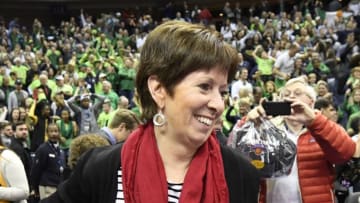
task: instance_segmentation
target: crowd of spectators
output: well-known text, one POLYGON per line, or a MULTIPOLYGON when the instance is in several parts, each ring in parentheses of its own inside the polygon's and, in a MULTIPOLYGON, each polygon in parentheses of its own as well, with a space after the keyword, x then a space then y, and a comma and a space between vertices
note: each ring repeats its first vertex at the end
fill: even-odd
MULTIPOLYGON (((49 123, 58 123, 61 139, 61 147, 67 151, 73 138, 81 134, 97 132, 100 128, 108 126, 115 109, 120 108, 130 109, 139 116, 141 109, 137 108, 136 92, 134 84, 140 52, 148 33, 160 23, 170 20, 178 20, 204 24, 220 32, 224 40, 235 47, 241 60, 235 82, 229 85, 229 93, 224 99, 226 108, 223 114, 222 128, 225 135, 231 130, 233 125, 253 107, 257 105, 261 96, 273 101, 278 100, 278 92, 288 79, 303 75, 316 90, 319 98, 329 100, 333 111, 338 111, 336 120, 343 125, 351 136, 359 134, 360 118, 360 60, 359 45, 360 3, 356 0, 351 1, 347 6, 330 11, 325 10, 326 6, 319 0, 301 1, 290 9, 276 13, 268 9, 266 2, 258 7, 252 7, 244 13, 239 3, 233 4, 226 2, 220 15, 221 23, 218 23, 218 16, 214 17, 208 8, 184 3, 179 10, 168 9, 162 19, 154 19, 150 14, 123 16, 120 12, 90 16, 82 8, 78 16, 63 20, 60 25, 44 27, 42 22, 35 18, 31 27, 21 26, 20 19, 16 18, 8 22, 2 21, 0 27, 0 122, 14 125, 13 131, 17 131, 17 127, 25 124, 28 130, 28 136, 12 133, 8 124, 3 124, 1 131, 2 140, 5 145, 11 146, 11 136, 23 141, 26 151, 34 154, 39 146, 49 138, 46 129, 49 123)), ((323 111, 325 107, 318 108, 323 111)))

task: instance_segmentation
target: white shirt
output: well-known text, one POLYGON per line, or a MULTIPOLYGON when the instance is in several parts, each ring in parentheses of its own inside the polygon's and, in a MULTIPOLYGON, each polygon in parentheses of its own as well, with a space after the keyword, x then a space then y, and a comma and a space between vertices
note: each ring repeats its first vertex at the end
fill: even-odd
POLYGON ((1 153, 0 160, 0 171, 4 179, 8 185, 7 187, 0 187, 0 200, 7 200, 16 202, 21 203, 26 203, 26 200, 29 194, 29 190, 28 183, 24 167, 20 159, 13 151, 9 150, 5 150, 1 153))
POLYGON ((348 5, 350 11, 352 11, 354 16, 355 16, 359 15, 360 11, 360 2, 350 2, 348 5))
POLYGON ((229 41, 230 41, 233 36, 232 31, 230 26, 222 26, 220 31, 223 36, 223 38, 229 41))
POLYGON ((143 36, 145 37, 137 37, 136 40, 136 47, 139 49, 143 46, 147 37, 148 36, 143 36))
MULTIPOLYGON (((287 74, 290 75, 293 73, 294 69, 294 58, 289 56, 289 51, 284 51, 276 60, 274 66, 275 67, 279 68, 279 71, 287 74)), ((285 79, 280 77, 279 77, 281 79, 285 79)))
MULTIPOLYGON (((277 178, 267 179, 266 183, 267 185, 267 193, 266 202, 269 203, 302 203, 301 199, 300 188, 298 178, 298 176, 297 159, 295 159, 293 166, 289 175, 287 176, 279 177, 277 178)), ((285 129, 286 131, 287 136, 295 143, 297 143, 298 138, 299 137, 290 131, 285 129)))
MULTIPOLYGON (((181 192, 183 187, 183 184, 176 184, 168 183, 168 203, 178 203, 180 199, 181 192)), ((115 203, 125 203, 124 193, 123 190, 122 173, 122 169, 120 166, 120 168, 118 171, 118 176, 117 183, 118 181, 117 188, 117 193, 115 203)))
POLYGON ((231 97, 234 99, 239 98, 239 93, 240 89, 244 89, 244 88, 248 90, 249 93, 252 93, 253 88, 251 83, 250 83, 247 81, 237 80, 239 81, 234 82, 231 87, 231 97))

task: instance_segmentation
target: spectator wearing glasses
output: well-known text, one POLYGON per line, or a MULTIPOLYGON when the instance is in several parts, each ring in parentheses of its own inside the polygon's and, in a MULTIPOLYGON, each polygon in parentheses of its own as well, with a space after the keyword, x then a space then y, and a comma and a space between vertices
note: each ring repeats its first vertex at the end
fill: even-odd
MULTIPOLYGON (((288 80, 281 93, 281 99, 292 102, 291 107, 291 115, 276 117, 272 120, 277 127, 285 131, 288 136, 293 142, 297 144, 297 156, 289 175, 283 177, 272 179, 268 179, 263 182, 260 197, 260 202, 275 203, 301 202, 305 203, 326 202, 333 202, 334 197, 333 192, 333 183, 335 176, 334 164, 344 163, 354 157, 360 157, 360 146, 352 140, 341 126, 335 122, 330 120, 320 112, 314 109, 314 104, 316 100, 316 93, 314 89, 306 83, 304 77, 299 77, 288 80)), ((249 112, 247 119, 260 122, 259 118, 267 116, 262 106, 260 105, 249 112)))

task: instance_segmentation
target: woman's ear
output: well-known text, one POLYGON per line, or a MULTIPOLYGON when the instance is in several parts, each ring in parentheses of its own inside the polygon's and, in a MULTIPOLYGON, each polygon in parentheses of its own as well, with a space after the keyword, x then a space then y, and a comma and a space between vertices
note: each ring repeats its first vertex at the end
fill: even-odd
POLYGON ((152 76, 149 77, 147 81, 148 88, 151 96, 159 108, 162 109, 164 108, 165 101, 166 95, 166 90, 162 84, 160 82, 157 76, 152 75, 152 76))

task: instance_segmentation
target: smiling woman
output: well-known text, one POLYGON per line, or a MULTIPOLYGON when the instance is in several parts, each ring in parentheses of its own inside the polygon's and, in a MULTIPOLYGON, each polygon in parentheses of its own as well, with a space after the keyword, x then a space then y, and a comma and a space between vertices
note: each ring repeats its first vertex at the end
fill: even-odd
MULTIPOLYGON (((136 198, 134 192, 138 190, 146 193, 139 198, 145 202, 148 195, 158 198, 153 200, 167 200, 167 191, 162 190, 170 183, 182 185, 176 199, 185 202, 227 202, 235 200, 234 188, 228 188, 226 183, 224 167, 216 164, 217 160, 222 160, 222 154, 214 133, 214 128, 224 109, 223 96, 226 92, 228 83, 235 74, 238 57, 235 50, 221 40, 219 33, 210 31, 205 26, 173 21, 160 26, 149 35, 142 50, 136 84, 143 113, 143 118, 150 121, 125 143, 122 153, 124 191, 129 191, 129 199, 136 198), (156 175, 160 181, 149 190, 146 183, 133 182, 133 178, 143 181, 148 176, 156 175), (135 155, 131 153, 133 146, 141 146, 135 155), (137 160, 138 164, 135 170, 131 167, 132 160, 137 160), (152 118, 161 118, 162 122, 151 123, 152 118), (160 161, 148 161, 150 157, 160 161), (212 150, 214 156, 209 156, 212 150), (151 165, 146 169, 142 167, 151 165), (161 169, 160 173, 155 169, 161 169)), ((248 180, 253 184, 247 193, 239 195, 243 202, 255 202, 257 194, 257 176, 251 175, 248 180)), ((238 168, 239 174, 242 169, 238 168)))
MULTIPOLYGON (((159 26, 149 34, 142 49, 136 81, 144 124, 131 134, 123 145, 116 145, 109 148, 90 152, 79 162, 73 176, 69 180, 59 191, 58 198, 71 202, 118 202, 168 202, 205 203, 210 202, 225 203, 232 202, 253 203, 258 201, 259 177, 258 172, 249 162, 226 147, 220 146, 214 131, 216 124, 224 109, 223 94, 226 93, 228 82, 232 80, 238 61, 237 52, 229 45, 223 42, 218 32, 212 31, 203 26, 199 25, 176 21, 170 21, 159 26), (94 170, 100 167, 104 168, 102 175, 94 170), (89 185, 96 184, 83 190, 84 185, 89 185), (112 174, 110 179, 105 174, 112 174), (109 184, 109 180, 118 180, 113 182, 109 184)), ((48 202, 58 202, 51 198, 48 202)))

